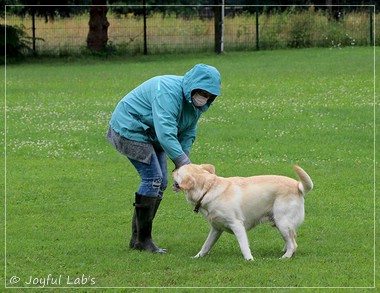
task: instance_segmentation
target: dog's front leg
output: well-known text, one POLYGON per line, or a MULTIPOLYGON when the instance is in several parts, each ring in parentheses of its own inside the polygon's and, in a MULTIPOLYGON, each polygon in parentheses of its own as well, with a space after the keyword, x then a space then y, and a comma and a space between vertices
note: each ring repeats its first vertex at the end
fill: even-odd
POLYGON ((198 258, 203 256, 207 254, 208 253, 219 238, 221 236, 222 232, 221 230, 216 230, 212 225, 211 228, 207 238, 201 249, 198 254, 193 257, 194 258, 198 258))
POLYGON ((230 226, 231 229, 235 235, 239 243, 240 248, 245 260, 253 260, 253 257, 250 250, 249 245, 247 234, 244 225, 240 222, 236 222, 230 226))

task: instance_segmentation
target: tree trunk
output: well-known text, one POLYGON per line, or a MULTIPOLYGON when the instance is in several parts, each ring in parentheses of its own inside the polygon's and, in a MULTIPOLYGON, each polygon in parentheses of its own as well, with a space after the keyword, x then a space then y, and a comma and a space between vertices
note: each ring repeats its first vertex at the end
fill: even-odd
POLYGON ((99 52, 105 49, 107 44, 108 38, 108 31, 109 23, 106 16, 108 10, 107 5, 107 0, 92 0, 92 5, 90 9, 89 31, 87 38, 87 48, 93 51, 99 52))
POLYGON ((216 6, 214 6, 214 17, 215 41, 215 52, 219 54, 224 52, 224 47, 223 49, 224 44, 224 39, 223 41, 224 35, 224 30, 223 32, 224 24, 224 0, 215 0, 214 2, 216 6))

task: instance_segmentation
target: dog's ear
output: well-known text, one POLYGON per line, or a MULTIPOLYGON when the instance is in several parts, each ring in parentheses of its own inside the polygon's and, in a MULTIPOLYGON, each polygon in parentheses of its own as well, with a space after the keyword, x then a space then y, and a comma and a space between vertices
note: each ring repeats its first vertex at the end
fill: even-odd
POLYGON ((215 167, 213 165, 209 164, 204 164, 202 165, 201 165, 203 170, 207 171, 212 174, 215 174, 215 167))
POLYGON ((187 191, 193 188, 195 181, 194 177, 190 176, 192 175, 188 175, 184 177, 179 184, 180 188, 185 191, 187 191))

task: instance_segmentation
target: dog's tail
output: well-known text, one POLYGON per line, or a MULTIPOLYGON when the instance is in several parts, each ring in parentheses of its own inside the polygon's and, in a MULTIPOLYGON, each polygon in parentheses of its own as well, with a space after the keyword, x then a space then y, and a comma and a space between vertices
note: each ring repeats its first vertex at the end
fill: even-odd
POLYGON ((300 181, 298 184, 298 188, 300 192, 304 195, 305 195, 313 189, 313 183, 309 175, 300 167, 296 165, 293 168, 300 180, 300 181))

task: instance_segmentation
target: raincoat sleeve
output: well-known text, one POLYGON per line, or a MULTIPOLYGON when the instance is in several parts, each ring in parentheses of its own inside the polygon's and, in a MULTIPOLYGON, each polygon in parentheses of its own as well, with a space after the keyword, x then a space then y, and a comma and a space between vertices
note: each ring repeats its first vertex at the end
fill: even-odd
POLYGON ((183 150, 186 154, 188 157, 192 146, 194 142, 196 137, 197 127, 197 123, 195 120, 193 124, 185 131, 180 134, 178 138, 183 150))
POLYGON ((170 159, 177 165, 182 165, 190 162, 187 156, 182 148, 181 144, 178 139, 178 123, 179 117, 181 110, 181 105, 182 101, 174 97, 169 93, 161 93, 153 100, 152 105, 153 120, 157 138, 161 146, 170 159))

